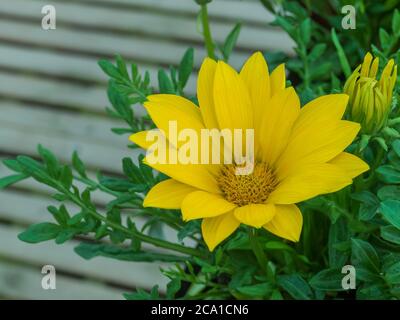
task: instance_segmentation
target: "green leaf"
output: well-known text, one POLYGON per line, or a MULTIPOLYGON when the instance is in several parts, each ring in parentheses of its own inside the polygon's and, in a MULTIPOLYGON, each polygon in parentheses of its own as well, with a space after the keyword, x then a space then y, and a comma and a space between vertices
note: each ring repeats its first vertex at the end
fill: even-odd
POLYGON ((386 127, 382 129, 382 132, 390 138, 400 138, 400 132, 395 129, 390 127, 386 127))
POLYGON ((231 31, 227 37, 224 43, 222 51, 223 56, 225 61, 228 61, 231 54, 237 42, 241 29, 241 24, 237 23, 231 31))
POLYGON ((294 25, 284 18, 279 16, 276 16, 274 23, 278 25, 284 29, 292 39, 297 40, 296 38, 297 38, 295 31, 296 30, 294 26, 294 25))
POLYGON ((167 299, 174 299, 177 292, 180 290, 181 286, 181 280, 176 278, 174 279, 172 279, 167 285, 167 291, 166 293, 167 299))
POLYGON ((195 0, 197 4, 202 5, 204 5, 209 3, 213 0, 195 0))
POLYGON ((390 36, 386 31, 385 29, 381 28, 379 30, 379 38, 382 49, 385 50, 389 47, 391 41, 391 37, 390 36))
POLYGON ((182 242, 185 238, 189 236, 199 232, 200 230, 200 222, 197 220, 191 220, 193 221, 189 221, 181 228, 180 228, 177 234, 178 241, 182 242))
POLYGON ((126 133, 132 134, 133 132, 134 131, 130 128, 111 128, 111 131, 116 134, 119 135, 128 134, 126 133))
POLYGON ((299 32, 305 46, 307 47, 311 39, 311 21, 308 17, 307 19, 303 20, 300 26, 299 32))
POLYGON ((397 155, 398 156, 400 157, 400 139, 396 139, 394 142, 393 140, 392 147, 394 151, 397 155))
POLYGON ((149 293, 142 289, 136 289, 138 290, 134 293, 132 293, 126 294, 128 293, 123 294, 124 298, 128 300, 157 300, 161 297, 159 297, 158 289, 158 285, 157 285, 153 287, 150 293, 149 293))
POLYGON ((384 226, 380 228, 380 231, 381 237, 387 241, 400 245, 400 230, 392 226, 384 226))
POLYGON ((4 177, 0 179, 0 190, 9 186, 25 179, 29 177, 28 175, 24 174, 14 174, 16 175, 12 175, 4 177))
POLYGON ((392 20, 392 30, 395 36, 399 38, 400 36, 400 14, 399 10, 396 9, 394 12, 392 20))
POLYGON ((380 200, 383 201, 390 199, 396 200, 394 199, 400 199, 400 186, 388 185, 379 189, 377 194, 380 200))
POLYGON ((376 171, 380 180, 386 183, 395 184, 399 184, 400 182, 400 171, 390 165, 384 165, 379 167, 376 171))
POLYGON ((277 241, 269 241, 265 244, 265 248, 268 250, 284 250, 292 252, 295 250, 292 247, 287 244, 283 242, 277 241))
POLYGON ((100 184, 113 191, 126 192, 130 191, 131 192, 141 192, 145 190, 147 186, 146 185, 133 183, 127 180, 115 178, 103 177, 99 180, 100 184))
POLYGON ((362 203, 359 209, 358 215, 360 220, 364 221, 368 221, 372 219, 374 217, 378 210, 379 206, 379 199, 372 193, 368 191, 361 191, 363 192, 356 193, 351 195, 352 198, 362 203))
POLYGON ((270 300, 284 300, 283 296, 282 295, 278 289, 277 289, 273 291, 271 295, 270 300))
POLYGON ((351 74, 351 70, 350 65, 347 59, 346 55, 340 42, 337 36, 336 32, 334 28, 331 29, 331 34, 332 40, 335 46, 342 69, 347 79, 351 74))
POLYGON ((332 63, 330 62, 326 62, 319 64, 318 67, 314 68, 310 71, 310 78, 313 79, 317 79, 321 77, 325 77, 325 76, 330 74, 330 70, 332 69, 332 63))
POLYGON ((71 239, 77 234, 79 233, 79 230, 73 229, 64 229, 60 231, 55 240, 56 243, 58 244, 62 244, 71 239))
POLYGON ((309 300, 313 298, 313 293, 311 289, 305 280, 301 276, 297 274, 287 275, 278 276, 277 281, 278 285, 288 292, 294 299, 299 300, 309 300))
POLYGON ((387 201, 382 202, 380 206, 380 211, 387 221, 398 229, 400 229, 400 201, 396 200, 385 200, 387 201))
POLYGON ((123 78, 128 79, 129 79, 129 75, 128 73, 126 64, 122 57, 119 55, 117 55, 116 58, 116 64, 120 74, 123 78))
POLYGON ((363 240, 353 238, 351 239, 352 249, 352 262, 355 266, 359 265, 363 266, 368 269, 375 272, 379 272, 380 266, 380 262, 379 257, 373 246, 369 243, 363 240))
POLYGON ((106 205, 107 210, 109 210, 116 206, 126 203, 138 197, 133 193, 122 193, 115 199, 110 202, 106 205))
POLYGON ((193 70, 194 60, 194 50, 193 48, 189 48, 185 53, 180 63, 179 68, 179 76, 178 74, 180 88, 183 89, 186 85, 190 75, 191 74, 193 70))
POLYGON ((53 216, 58 223, 62 226, 67 226, 68 221, 70 218, 69 214, 65 206, 66 205, 61 205, 59 210, 53 206, 48 206, 47 209, 53 216))
POLYGON ((385 270, 385 278, 388 283, 393 284, 400 284, 400 261, 398 261, 385 270))
POLYGON ((98 63, 99 67, 100 66, 104 73, 105 73, 112 78, 120 78, 121 76, 119 71, 118 68, 113 65, 110 61, 106 60, 100 60, 98 63))
POLYGON ((32 174, 39 172, 43 173, 44 172, 44 168, 41 163, 27 156, 19 156, 18 155, 17 160, 24 172, 26 171, 32 174))
POLYGON ((243 294, 249 297, 258 298, 262 298, 272 293, 273 289, 273 286, 269 283, 262 283, 258 284, 247 286, 238 287, 237 290, 238 291, 243 294))
POLYGON ((47 149, 40 145, 38 145, 38 151, 46 165, 48 171, 51 177, 58 178, 59 165, 57 159, 51 151, 47 149))
POLYGON ((380 137, 374 137, 372 140, 377 142, 382 149, 387 152, 388 151, 388 147, 386 143, 386 140, 384 138, 380 137))
POLYGON ((356 274, 357 280, 360 280, 366 282, 376 282, 374 283, 381 281, 381 278, 379 274, 375 272, 372 272, 368 269, 363 267, 357 266, 356 270, 356 274))
POLYGON ((171 94, 175 93, 175 89, 173 84, 172 82, 164 70, 160 69, 158 72, 158 80, 160 93, 171 94))
POLYGON ((379 204, 375 205, 369 205, 362 203, 359 209, 358 216, 358 218, 362 221, 368 221, 374 218, 378 210, 379 206, 379 204))
POLYGON ((81 212, 82 213, 79 213, 70 218, 67 222, 68 227, 69 226, 73 226, 79 224, 82 220, 84 218, 85 214, 81 212))
POLYGON ((16 159, 4 159, 6 160, 2 160, 3 164, 12 171, 21 173, 22 171, 22 169, 20 165, 16 159))
POLYGON ((87 178, 85 165, 84 164, 80 158, 77 152, 78 151, 74 151, 72 157, 72 164, 73 168, 77 171, 80 176, 84 178, 87 178))
POLYGON ((363 151, 368 145, 370 141, 371 137, 371 136, 366 134, 362 134, 361 136, 360 145, 360 151, 363 151))
POLYGON ((69 166, 63 166, 61 173, 60 180, 61 182, 68 191, 71 188, 73 180, 73 177, 72 172, 69 166))
POLYGON ((147 251, 134 251, 130 248, 123 248, 111 245, 101 244, 86 243, 82 243, 73 249, 76 253, 85 259, 89 260, 95 257, 102 256, 124 261, 151 262, 155 261, 166 262, 180 262, 187 261, 189 257, 181 256, 177 256, 169 254, 165 254, 147 251))
POLYGON ((385 299, 385 293, 386 289, 384 284, 370 284, 372 285, 362 287, 359 291, 358 289, 357 292, 356 298, 359 300, 380 300, 385 299))
POLYGON ((360 202, 371 205, 379 204, 379 201, 377 197, 372 192, 364 190, 364 191, 359 192, 351 195, 351 198, 360 202))
POLYGON ((323 270, 318 273, 312 277, 309 283, 314 289, 324 291, 343 291, 342 282, 344 275, 342 274, 340 269, 332 268, 334 269, 329 269, 323 270))
POLYGON ((257 270, 257 268, 253 265, 249 265, 247 266, 243 266, 235 270, 234 274, 233 274, 229 283, 229 288, 232 289, 236 289, 239 287, 241 287, 249 285, 252 283, 252 279, 254 274, 257 270))
POLYGON ((146 182, 138 167, 134 164, 131 158, 123 158, 123 171, 124 173, 132 182, 140 184, 145 184, 146 182))
POLYGON ((97 229, 95 235, 95 239, 98 240, 106 236, 107 234, 108 236, 108 229, 106 224, 101 224, 97 229))
POLYGON ((27 230, 19 234, 18 237, 20 240, 29 243, 37 243, 50 240, 56 238, 62 229, 60 226, 52 223, 41 223, 35 224, 30 226, 27 230))
POLYGON ((325 51, 327 47, 328 46, 324 43, 320 43, 316 45, 315 45, 308 56, 309 60, 313 62, 314 61, 321 57, 321 56, 325 51))
POLYGON ((332 268, 338 268, 343 266, 347 260, 348 256, 347 252, 339 251, 335 244, 341 243, 346 243, 349 238, 349 231, 348 227, 347 222, 344 218, 340 218, 333 224, 331 224, 329 232, 328 244, 329 266, 332 268))

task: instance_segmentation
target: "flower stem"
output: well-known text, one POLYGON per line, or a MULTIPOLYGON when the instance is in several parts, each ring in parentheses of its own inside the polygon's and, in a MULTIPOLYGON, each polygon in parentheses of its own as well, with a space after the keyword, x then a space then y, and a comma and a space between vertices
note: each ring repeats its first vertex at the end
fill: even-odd
POLYGON ((249 235, 250 243, 251 247, 259 265, 261 266, 262 272, 266 274, 268 279, 269 280, 273 282, 274 281, 274 277, 272 271, 269 266, 268 264, 268 260, 266 255, 258 240, 255 229, 250 229, 249 231, 249 235))
POLYGON ((126 234, 131 237, 135 237, 140 240, 158 247, 178 252, 192 256, 196 256, 201 258, 205 255, 197 249, 183 246, 183 245, 173 243, 160 239, 149 236, 132 229, 130 229, 122 225, 109 220, 108 218, 100 214, 94 209, 84 203, 81 199, 58 182, 57 183, 57 189, 61 192, 67 195, 70 200, 90 214, 95 219, 102 221, 110 227, 114 229, 118 230, 126 234))
POLYGON ((203 4, 202 6, 201 4, 201 10, 200 12, 201 16, 201 20, 203 28, 203 33, 205 44, 207 51, 208 57, 215 60, 216 59, 214 51, 214 45, 211 34, 208 15, 207 5, 203 4))

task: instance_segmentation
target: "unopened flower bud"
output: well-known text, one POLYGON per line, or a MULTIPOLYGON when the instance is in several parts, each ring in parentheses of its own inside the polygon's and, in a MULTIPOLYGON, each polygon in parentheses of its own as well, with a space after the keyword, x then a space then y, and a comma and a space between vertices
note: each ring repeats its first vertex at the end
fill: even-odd
POLYGON ((379 64, 379 58, 375 58, 369 53, 367 53, 362 64, 358 66, 347 80, 344 87, 344 92, 349 95, 349 107, 348 111, 352 120, 360 123, 362 127, 362 132, 369 134, 375 133, 382 129, 386 124, 391 108, 392 96, 397 77, 397 66, 392 58, 387 64, 380 75, 379 81, 377 76, 379 64))

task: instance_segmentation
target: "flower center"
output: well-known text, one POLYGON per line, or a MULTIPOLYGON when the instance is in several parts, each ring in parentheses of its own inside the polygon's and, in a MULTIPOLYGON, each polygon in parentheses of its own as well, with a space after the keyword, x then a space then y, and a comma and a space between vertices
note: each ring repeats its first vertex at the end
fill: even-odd
POLYGON ((227 200, 240 206, 251 204, 264 203, 268 198, 271 192, 275 189, 278 184, 278 182, 272 170, 264 163, 256 163, 253 172, 248 175, 236 175, 236 165, 226 165, 222 167, 219 177, 217 178, 218 184, 226 199, 227 200))

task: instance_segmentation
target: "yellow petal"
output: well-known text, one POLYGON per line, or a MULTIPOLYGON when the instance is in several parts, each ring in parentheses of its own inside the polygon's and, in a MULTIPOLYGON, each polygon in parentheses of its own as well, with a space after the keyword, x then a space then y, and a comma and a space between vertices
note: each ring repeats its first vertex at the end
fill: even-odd
POLYGON ((161 172, 170 177, 178 181, 196 188, 210 192, 219 193, 221 192, 215 179, 214 175, 210 172, 209 167, 212 165, 190 164, 185 164, 157 163, 149 162, 146 157, 143 162, 145 163, 154 169, 161 172))
POLYGON ((274 217, 275 213, 275 206, 272 204, 250 204, 245 206, 239 207, 234 210, 234 214, 237 220, 244 224, 254 227, 259 228, 268 222, 274 217))
POLYGON ((210 129, 214 128, 218 128, 218 124, 215 113, 213 94, 213 90, 214 80, 217 63, 213 60, 207 57, 203 62, 200 69, 198 77, 197 88, 198 102, 199 100, 200 110, 205 126, 210 129))
POLYGON ((371 64, 373 57, 369 52, 365 55, 362 65, 361 72, 361 76, 368 77, 369 72, 371 64))
POLYGON ((345 171, 350 177, 350 178, 354 178, 363 173, 369 170, 369 165, 365 162, 356 156, 349 153, 343 152, 337 156, 330 161, 329 162, 329 163, 339 167, 345 171))
POLYGON ((342 169, 337 166, 330 164, 318 164, 300 168, 297 171, 280 182, 276 189, 271 193, 268 199, 268 203, 281 204, 292 204, 307 200, 321 194, 331 193, 339 190, 352 183, 352 181, 348 174, 342 169))
POLYGON ((297 135, 298 132, 305 129, 309 127, 315 126, 317 124, 320 126, 331 123, 334 120, 340 120, 345 112, 347 104, 349 99, 348 95, 344 94, 328 94, 315 99, 306 104, 301 110, 298 118, 293 128, 293 135, 297 135))
POLYGON ((183 219, 186 220, 190 220, 209 217, 214 217, 225 213, 234 209, 236 205, 225 200, 221 195, 213 194, 208 192, 202 191, 195 191, 186 196, 182 203, 182 207, 181 207, 183 219))
POLYGON ((249 92, 243 80, 232 67, 221 61, 219 61, 217 65, 214 82, 214 96, 215 110, 220 129, 242 129, 253 128, 253 115, 251 107, 249 92))
POLYGON ((280 91, 271 98, 266 106, 261 127, 259 133, 260 144, 262 151, 262 160, 272 166, 273 164, 285 148, 288 142, 292 129, 292 127, 298 116, 300 111, 300 101, 294 89, 291 87, 280 91))
POLYGON ((161 132, 157 129, 151 129, 153 130, 148 130, 135 133, 129 136, 129 140, 134 143, 138 145, 142 148, 146 150, 155 142, 153 141, 145 139, 150 131, 157 132, 161 132))
POLYGON ((277 167, 276 172, 279 180, 281 180, 305 165, 318 164, 324 163, 332 159, 340 153, 353 141, 360 129, 360 125, 358 123, 342 120, 338 121, 332 120, 330 123, 324 121, 318 122, 316 120, 314 124, 307 127, 302 127, 298 130, 293 130, 287 147, 280 158, 277 162, 277 167))
POLYGON ((270 97, 270 90, 269 75, 268 66, 261 52, 256 52, 248 59, 241 70, 240 75, 247 87, 250 97, 253 110, 255 130, 257 131, 261 124, 262 116, 267 105, 270 97))
POLYGON ((263 226, 266 230, 280 237, 287 239, 291 241, 298 242, 301 234, 303 220, 302 215, 300 211, 296 205, 277 205, 276 208, 276 213, 273 219, 268 223, 263 226))
POLYGON ((143 205, 145 207, 154 207, 166 209, 180 209, 182 202, 187 195, 197 190, 197 189, 187 185, 179 182, 172 179, 168 179, 157 184, 149 191, 144 200, 143 205))
POLYGON ((284 89, 286 85, 286 82, 285 65, 283 64, 278 65, 273 71, 270 76, 270 80, 271 96, 275 95, 279 91, 284 89))
POLYGON ((160 105, 164 105, 183 112, 188 114, 191 117, 200 121, 202 121, 201 114, 199 108, 190 100, 180 96, 172 94, 155 94, 147 97, 149 102, 160 103, 160 105))
POLYGON ((239 227, 240 223, 234 216, 233 212, 228 212, 228 213, 215 217, 211 218, 207 218, 203 219, 201 227, 202 231, 203 238, 207 245, 210 251, 213 251, 216 246, 228 237, 239 227))
POLYGON ((189 128, 195 130, 199 138, 200 135, 200 130, 204 128, 204 126, 199 108, 189 100, 179 96, 166 94, 160 94, 156 95, 148 96, 148 101, 143 104, 155 124, 159 129, 163 130, 163 134, 167 137, 171 144, 178 147, 184 143, 182 141, 178 143, 177 139, 178 139, 177 135, 184 129, 189 128), (176 133, 172 134, 174 130, 170 131, 171 125, 176 125, 176 133))

